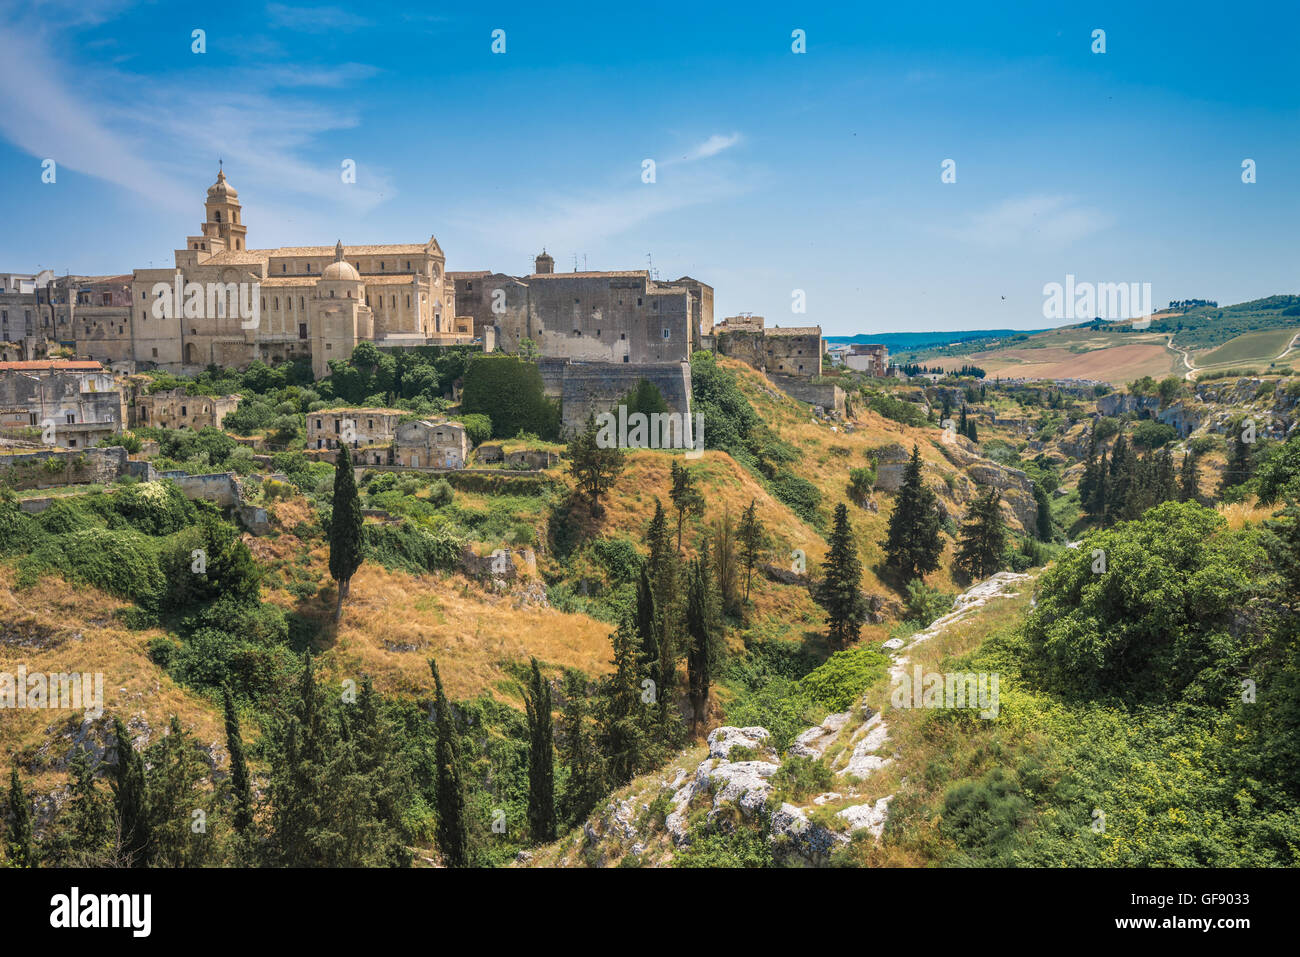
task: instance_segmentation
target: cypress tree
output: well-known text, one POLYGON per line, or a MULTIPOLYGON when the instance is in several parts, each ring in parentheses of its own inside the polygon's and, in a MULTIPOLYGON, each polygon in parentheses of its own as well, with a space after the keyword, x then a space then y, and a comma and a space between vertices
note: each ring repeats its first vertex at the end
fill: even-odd
POLYGON ((338 594, 335 621, 341 620, 343 603, 349 591, 351 579, 363 561, 363 528, 364 520, 349 451, 346 444, 340 444, 335 472, 332 513, 329 530, 329 571, 337 586, 338 594))
POLYGON ((1253 468, 1250 444, 1245 440, 1245 429, 1238 428, 1234 435, 1225 470, 1222 477, 1219 491, 1220 497, 1229 489, 1243 483, 1250 478, 1253 468))
POLYGON ((109 810, 103 795, 98 791, 88 752, 84 747, 77 747, 69 764, 69 800, 65 806, 59 829, 66 841, 66 854, 64 863, 70 866, 99 866, 103 864, 109 838, 109 810))
POLYGON ((705 502, 698 489, 696 481, 689 469, 683 466, 674 458, 671 464, 670 475, 671 479, 670 498, 677 512, 676 528, 677 547, 680 551, 684 517, 689 512, 700 512, 705 502))
POLYGON ((436 761, 437 765, 436 798, 438 816, 437 842, 448 867, 467 867, 470 859, 468 833, 466 823, 466 802, 456 729, 449 703, 444 692, 435 660, 431 658, 429 662, 435 686, 436 735, 436 761))
POLYGON ((846 506, 842 502, 835 507, 833 527, 829 540, 829 547, 823 565, 823 578, 817 587, 815 599, 827 611, 828 638, 834 644, 844 648, 850 642, 858 639, 861 626, 866 618, 866 603, 861 591, 861 563, 852 534, 846 506))
POLYGON ((686 620, 690 643, 687 656, 689 691, 692 709, 692 729, 697 732, 699 725, 706 714, 711 682, 716 630, 716 601, 711 582, 708 543, 706 539, 701 545, 701 557, 691 564, 686 620))
POLYGON ((748 603, 753 572, 762 557, 766 541, 766 531, 756 512, 756 502, 752 500, 742 514, 738 534, 740 550, 740 562, 745 571, 745 580, 744 601, 748 603))
POLYGON ((966 436, 973 443, 978 443, 978 435, 976 423, 973 417, 968 420, 966 436))
POLYGON ((529 785, 528 818, 532 840, 543 843, 553 841, 556 835, 556 817, 554 788, 552 702, 549 684, 542 677, 535 656, 531 661, 531 676, 529 692, 526 697, 526 713, 529 735, 529 752, 528 771, 529 785))
POLYGON ((584 429, 574 434, 568 446, 569 471, 574 477, 582 494, 587 498, 592 516, 598 516, 603 511, 599 498, 610 489, 625 463, 623 450, 617 446, 617 442, 610 443, 607 438, 602 438, 595 421, 594 415, 589 415, 584 429))
POLYGON ((960 417, 957 432, 964 437, 968 437, 968 423, 967 408, 964 403, 961 408, 960 417))
POLYGON ((1040 483, 1036 481, 1033 484, 1033 492, 1037 508, 1036 523, 1036 535, 1039 540, 1045 542, 1050 542, 1053 537, 1053 522, 1051 510, 1050 498, 1040 483))
POLYGON ((646 564, 643 564, 638 577, 635 612, 635 622, 640 644, 638 663, 643 672, 648 674, 657 690, 661 683, 659 672, 659 662, 658 620, 656 612, 654 594, 648 575, 646 564))
POLYGON ((895 498, 894 508, 889 520, 886 540, 882 544, 886 554, 886 567, 904 581, 925 574, 938 568, 943 546, 940 536, 941 522, 937 499, 933 491, 924 486, 921 477, 921 463, 918 446, 914 445, 912 456, 905 469, 903 482, 895 498))
POLYGON ((325 805, 327 762, 322 694, 315 680, 313 656, 307 653, 299 680, 297 696, 286 719, 279 728, 272 757, 271 792, 271 828, 275 860, 280 866, 322 866, 325 862, 319 840, 328 811, 325 805))
POLYGON ((559 743, 560 758, 568 772, 568 779, 560 801, 560 812, 568 825, 574 825, 585 819, 605 793, 604 768, 589 719, 587 679, 579 671, 571 669, 565 674, 565 703, 562 720, 562 737, 559 743))
POLYGON ((37 855, 33 836, 29 803, 22 786, 16 762, 11 768, 11 775, 6 818, 7 830, 8 857, 16 867, 33 867, 37 865, 37 855))
POLYGON ((1180 471, 1179 496, 1179 501, 1200 501, 1199 473, 1196 459, 1190 447, 1185 452, 1180 471))
POLYGON ((223 705, 227 743, 230 760, 230 781, 235 804, 233 819, 233 827, 240 836, 245 835, 252 822, 251 795, 250 785, 238 716, 229 687, 223 688, 223 705))
MULTIPOLYGON (((624 784, 643 766, 646 746, 640 684, 636 666, 636 645, 634 629, 629 618, 625 617, 612 637, 614 671, 606 680, 602 695, 604 711, 602 721, 611 783, 616 786, 624 784)), ((665 703, 666 694, 659 688, 661 706, 665 703)), ((665 720, 668 709, 664 707, 661 720, 665 720)))
POLYGON ((141 755, 133 748, 131 738, 120 718, 115 718, 114 724, 117 758, 113 783, 114 811, 120 835, 120 854, 124 865, 132 867, 145 867, 150 863, 152 842, 149 828, 144 767, 141 755))
POLYGON ((961 530, 954 566, 965 573, 972 580, 983 579, 1002 567, 1006 541, 1006 534, 1000 508, 1001 495, 997 489, 990 488, 972 503, 967 520, 961 530))

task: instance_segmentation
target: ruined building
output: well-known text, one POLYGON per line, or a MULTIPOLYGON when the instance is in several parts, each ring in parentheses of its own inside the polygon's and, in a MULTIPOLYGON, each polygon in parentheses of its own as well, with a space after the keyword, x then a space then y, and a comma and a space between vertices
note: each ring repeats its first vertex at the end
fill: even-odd
POLYGON ((783 328, 778 326, 765 329, 765 320, 759 316, 738 316, 726 318, 713 327, 712 333, 718 353, 738 359, 753 367, 770 375, 806 379, 821 376, 824 347, 820 326, 783 328))
POLYGON ((121 431, 125 416, 124 399, 111 374, 97 362, 60 360, 0 361, 0 430, 11 432, 29 429, 40 430, 42 440, 57 447, 83 449, 93 447, 98 441, 121 431))

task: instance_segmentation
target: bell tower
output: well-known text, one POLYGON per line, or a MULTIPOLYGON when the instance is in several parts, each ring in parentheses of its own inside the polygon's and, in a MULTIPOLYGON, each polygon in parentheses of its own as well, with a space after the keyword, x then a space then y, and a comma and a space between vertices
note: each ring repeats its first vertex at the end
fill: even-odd
POLYGON ((205 221, 202 226, 202 235, 210 240, 211 251, 215 252, 221 249, 239 251, 246 251, 246 227, 241 221, 241 208, 236 190, 229 185, 222 168, 218 174, 217 181, 208 189, 205 204, 205 221))

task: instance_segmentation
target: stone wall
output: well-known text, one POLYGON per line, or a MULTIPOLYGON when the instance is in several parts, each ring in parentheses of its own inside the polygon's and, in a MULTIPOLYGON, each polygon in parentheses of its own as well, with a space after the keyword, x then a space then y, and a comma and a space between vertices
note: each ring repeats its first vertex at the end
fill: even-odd
POLYGON ((840 414, 845 414, 845 391, 836 384, 816 384, 797 378, 772 375, 771 379, 780 389, 793 398, 840 414))
POLYGON ((72 484, 105 484, 115 481, 127 471, 128 452, 122 447, 52 450, 0 456, 0 478, 14 490, 40 489, 72 484), (47 464, 51 462, 59 463, 57 469, 47 464))
POLYGON ((564 366, 562 380, 562 430, 567 435, 584 427, 588 415, 612 411, 620 398, 636 387, 640 380, 646 379, 657 386, 671 412, 690 414, 691 375, 689 362, 655 363, 637 365, 618 363, 575 362, 564 366))

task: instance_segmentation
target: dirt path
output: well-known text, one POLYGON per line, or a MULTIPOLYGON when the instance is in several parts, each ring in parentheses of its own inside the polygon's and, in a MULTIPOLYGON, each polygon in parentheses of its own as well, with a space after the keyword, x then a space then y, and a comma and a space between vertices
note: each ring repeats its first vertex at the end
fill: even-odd
POLYGON ((1186 380, 1192 380, 1197 370, 1191 361, 1189 351, 1177 347, 1173 345, 1174 334, 1169 334, 1167 346, 1171 351, 1177 352, 1180 356, 1187 370, 1183 377, 1186 380))

